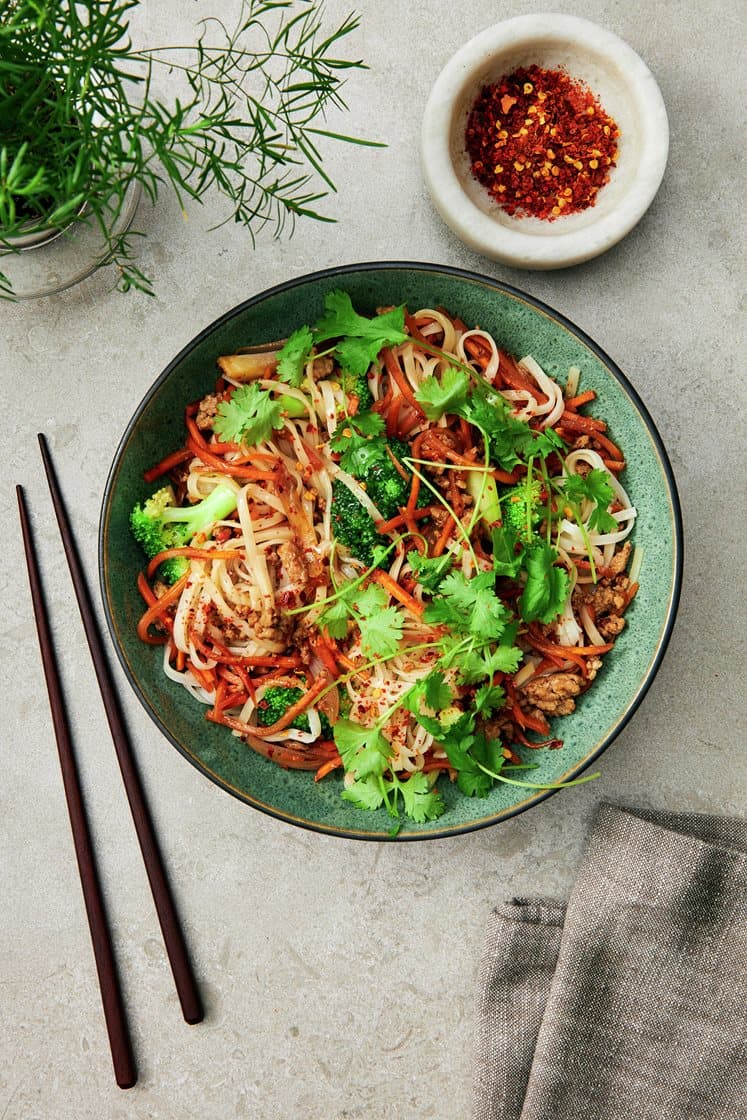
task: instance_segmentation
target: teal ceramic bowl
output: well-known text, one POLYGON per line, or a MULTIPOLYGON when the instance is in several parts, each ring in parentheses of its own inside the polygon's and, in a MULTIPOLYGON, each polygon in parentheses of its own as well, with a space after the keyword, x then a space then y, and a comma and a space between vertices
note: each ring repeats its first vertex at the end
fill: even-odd
MULTIPOLYGON (((334 775, 317 784, 309 772, 287 772, 259 756, 227 730, 205 721, 205 710, 162 674, 160 648, 141 644, 135 627, 143 607, 135 582, 143 560, 127 529, 130 507, 153 490, 141 478, 146 469, 183 442, 183 406, 210 390, 215 381, 215 358, 238 348, 287 336, 295 328, 320 316, 326 292, 339 287, 349 292, 355 306, 370 314, 380 305, 406 303, 411 309, 442 305, 469 324, 490 330, 504 349, 517 355, 532 354, 549 374, 564 379, 571 364, 581 367, 583 388, 597 390, 599 414, 608 421, 611 436, 624 450, 629 465, 623 481, 638 511, 634 541, 645 550, 639 592, 628 613, 628 623, 593 687, 581 700, 575 713, 558 721, 556 730, 564 741, 563 749, 533 751, 532 781, 556 783, 579 775, 606 749, 639 706, 659 666, 672 629, 680 591, 682 563, 681 512, 670 464, 656 428, 639 396, 617 366, 583 332, 539 301, 493 279, 444 266, 398 262, 344 266, 297 278, 251 298, 203 330, 170 363, 145 396, 128 425, 114 458, 103 501, 99 545, 101 591, 109 626, 122 665, 138 697, 168 740, 205 776, 252 807, 294 824, 343 837, 388 840, 393 823, 384 810, 364 813, 340 799, 341 779, 334 775)), ((551 793, 501 785, 486 799, 469 799, 442 777, 440 783, 448 810, 440 819, 420 825, 406 822, 396 840, 443 837, 498 823, 545 800, 551 793)))

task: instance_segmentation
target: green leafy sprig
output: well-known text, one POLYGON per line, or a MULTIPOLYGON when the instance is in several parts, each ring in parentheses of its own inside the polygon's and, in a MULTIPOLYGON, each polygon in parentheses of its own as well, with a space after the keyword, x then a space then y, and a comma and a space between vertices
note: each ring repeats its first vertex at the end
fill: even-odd
MULTIPOLYGON (((138 183, 153 202, 167 185, 184 208, 187 199, 202 201, 214 189, 227 203, 226 219, 242 224, 252 237, 269 222, 278 233, 301 217, 331 221, 318 207, 335 187, 323 164, 320 141, 373 144, 323 127, 326 112, 346 108, 341 91, 348 71, 365 67, 360 60, 340 58, 339 46, 359 25, 352 14, 330 29, 325 25, 322 5, 291 0, 243 0, 237 20, 231 28, 216 18, 203 20, 194 44, 137 49, 130 40, 130 17, 139 0, 11 0, 0 9, 0 250, 13 251, 12 239, 30 227, 36 230, 65 224, 87 203, 85 220, 98 227, 120 274, 119 288, 152 292, 151 281, 133 262, 133 234, 113 235, 130 184, 138 183), (182 79, 182 92, 165 99, 156 92, 158 72, 182 79)), ((0 273, 2 291, 12 297, 9 279, 0 273)))

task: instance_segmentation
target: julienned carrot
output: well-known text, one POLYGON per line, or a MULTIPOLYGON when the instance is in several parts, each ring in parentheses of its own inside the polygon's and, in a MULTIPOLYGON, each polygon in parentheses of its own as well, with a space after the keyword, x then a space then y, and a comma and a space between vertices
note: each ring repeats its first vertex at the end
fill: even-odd
POLYGON ((630 604, 637 593, 639 589, 639 583, 636 582, 629 585, 626 594, 626 598, 623 610, 627 609, 630 604))
POLYGON ((442 507, 428 506, 414 511, 414 512, 409 518, 404 506, 405 512, 397 515, 389 520, 376 523, 377 531, 382 534, 390 533, 404 526, 408 520, 417 521, 432 516, 435 509, 442 507))
POLYGON ((596 399, 596 392, 593 390, 588 390, 565 401, 565 410, 576 410, 586 404, 596 399))
POLYGON ((557 426, 573 430, 594 434, 606 431, 607 426, 605 422, 594 417, 584 415, 580 415, 574 412, 568 412, 567 407, 557 422, 557 426))
POLYGON ((174 557, 183 557, 192 559, 211 560, 235 560, 243 558, 243 553, 235 550, 205 549, 189 546, 182 546, 163 550, 150 560, 147 570, 147 578, 152 578, 157 569, 164 561, 174 557))
MULTIPOLYGON (((481 466, 484 464, 477 463, 475 457, 477 453, 475 448, 471 449, 472 455, 463 455, 456 452, 447 444, 440 439, 438 433, 440 429, 430 429, 428 433, 430 446, 434 447, 441 452, 442 457, 456 464, 470 467, 481 466)), ((434 463, 438 463, 438 460, 433 460, 434 463)))
POLYGON ((257 481, 267 481, 274 480, 276 476, 273 471, 264 471, 258 468, 239 464, 234 464, 215 455, 204 447, 199 446, 190 436, 187 444, 193 451, 194 455, 206 465, 217 471, 240 478, 257 481))
POLYGON ((270 452, 263 452, 253 448, 247 453, 247 449, 238 444, 213 441, 209 443, 205 442, 205 449, 213 454, 222 455, 228 453, 243 453, 253 461, 270 462, 275 464, 278 460, 278 456, 270 452))
POLYGON ((506 691, 509 703, 511 706, 511 714, 513 719, 521 728, 534 730, 541 734, 549 734, 550 729, 549 725, 543 716, 534 716, 527 713, 521 708, 516 694, 516 690, 512 682, 506 681, 506 691))
POLYGON ((189 448, 183 448, 168 455, 144 473, 143 478, 145 482, 150 483, 157 479, 185 461, 194 457, 193 451, 189 448))
POLYGON ((319 694, 326 689, 329 683, 329 679, 326 674, 317 680, 307 692, 294 704, 289 707, 281 718, 274 724, 267 727, 252 728, 252 734, 260 738, 265 738, 289 727, 292 722, 311 705, 319 694))
POLYGON ((455 519, 449 515, 435 544, 431 552, 431 557, 437 557, 442 555, 455 529, 456 525, 455 519))
POLYGON ((423 766, 421 772, 425 773, 437 770, 449 770, 453 769, 452 765, 448 759, 449 758, 432 758, 425 761, 423 766))
POLYGON ((608 470, 614 473, 618 473, 625 469, 626 464, 624 460, 613 460, 604 458, 603 461, 608 470))
POLYGON ((139 638, 148 644, 165 644, 166 639, 149 635, 149 626, 161 617, 170 606, 177 601, 186 585, 189 573, 186 573, 153 604, 147 609, 138 622, 137 631, 139 638))
POLYGON ((530 380, 527 375, 523 374, 512 357, 502 350, 499 351, 500 361, 499 372, 507 386, 512 389, 529 392, 539 403, 545 403, 549 398, 539 389, 538 385, 530 380))
POLYGON ((386 415, 386 432, 389 437, 393 437, 397 430, 400 412, 404 399, 403 395, 398 395, 393 398, 386 415))
POLYGON ((403 604, 408 611, 420 620, 424 610, 423 604, 419 602, 399 585, 388 573, 378 568, 372 575, 372 580, 377 583, 393 597, 403 604))
POLYGON ((488 473, 498 481, 507 485, 512 485, 519 481, 520 475, 515 472, 508 472, 498 468, 494 468, 488 473))
POLYGON ((463 343, 465 351, 474 359, 483 364, 483 368, 488 364, 491 354, 490 348, 480 337, 468 337, 463 343))
POLYGON ((420 344, 428 345, 427 341, 421 332, 418 324, 414 317, 407 312, 405 315, 405 326, 412 339, 420 344))
POLYGON ((397 434, 402 437, 409 435, 412 430, 422 422, 422 417, 413 411, 408 404, 406 416, 400 420, 397 434))
POLYGON ((330 759, 320 766, 315 775, 315 781, 319 781, 335 769, 343 765, 343 761, 341 757, 337 756, 330 759))
POLYGON ((198 650, 210 659, 223 664, 238 665, 249 667, 267 667, 275 669, 289 669, 301 667, 303 663, 299 656, 283 656, 275 655, 261 656, 232 654, 225 646, 213 639, 210 645, 204 641, 194 630, 190 630, 191 639, 198 650))
POLYGON ((390 405, 394 395, 394 390, 391 385, 385 395, 371 406, 371 411, 381 414, 385 414, 390 405))
POLYGON ((409 516, 413 515, 415 511, 420 491, 421 482, 420 475, 413 473, 411 487, 406 508, 409 516))
POLYGON ((535 633, 530 625, 528 633, 528 637, 532 644, 541 652, 546 650, 555 655, 566 654, 572 654, 585 657, 602 655, 612 649, 614 643, 607 643, 602 645, 580 646, 565 646, 551 641, 535 633))
POLYGON ((335 655, 341 667, 350 672, 356 672, 357 668, 356 663, 338 648, 335 655))
POLYGON ((215 690, 215 675, 213 671, 199 668, 190 662, 188 668, 198 683, 206 692, 210 693, 215 690))
POLYGON ((216 715, 221 711, 224 706, 223 699, 226 692, 226 683, 224 679, 218 679, 215 690, 213 705, 213 711, 216 715))
POLYGON ((340 674, 332 647, 332 640, 327 641, 321 634, 311 643, 313 649, 317 656, 333 678, 337 678, 340 674))
POLYGON ((597 442, 603 449, 607 451, 610 458, 616 461, 623 461, 624 457, 619 448, 605 435, 598 431, 593 433, 591 438, 597 442))
POLYGON ((398 360, 392 348, 386 348, 383 353, 385 365, 386 369, 399 388, 402 395, 421 418, 425 415, 423 409, 415 398, 413 390, 407 381, 406 377, 401 368, 398 360))

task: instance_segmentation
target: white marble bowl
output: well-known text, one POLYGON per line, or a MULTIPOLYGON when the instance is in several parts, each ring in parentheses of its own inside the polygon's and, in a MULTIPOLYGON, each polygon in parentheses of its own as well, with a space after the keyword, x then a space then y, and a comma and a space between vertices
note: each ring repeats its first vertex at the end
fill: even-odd
POLYGON ((577 264, 599 255, 622 239, 638 222, 654 198, 662 178, 667 160, 669 131, 665 106, 655 79, 642 59, 619 37, 585 19, 561 14, 538 14, 508 19, 478 34, 454 55, 437 78, 426 105, 422 130, 422 165, 426 185, 442 218, 465 243, 477 252, 507 264, 528 269, 555 269, 577 264), (588 85, 620 127, 617 165, 591 208, 552 221, 507 215, 472 174, 464 140, 467 116, 480 90, 520 67, 534 64, 546 69, 561 69, 588 85))

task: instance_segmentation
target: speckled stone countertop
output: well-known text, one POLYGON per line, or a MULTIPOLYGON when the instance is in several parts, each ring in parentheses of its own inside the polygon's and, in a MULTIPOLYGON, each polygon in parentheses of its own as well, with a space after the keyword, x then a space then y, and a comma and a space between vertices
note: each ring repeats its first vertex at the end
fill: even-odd
MULTIPOLYGON (((469 1115, 475 981, 486 920, 493 903, 510 895, 565 896, 598 801, 726 813, 739 812, 744 800, 744 486, 739 421, 744 411, 743 239, 738 51, 741 33, 738 11, 709 0, 651 5, 640 0, 552 5, 598 21, 626 39, 654 71, 669 111, 672 149, 663 184, 646 217, 620 245, 591 263, 556 273, 524 273, 493 264, 463 246, 439 220, 423 187, 417 155, 421 114, 432 81, 457 46, 496 19, 544 7, 477 0, 459 10, 445 0, 403 3, 366 4, 350 49, 371 67, 350 77, 342 129, 388 140, 386 150, 329 148, 327 161, 341 189, 331 203, 337 225, 300 224, 291 240, 261 233, 255 248, 233 223, 208 233, 216 214, 193 207, 186 222, 173 200, 139 208, 142 263, 156 278, 157 298, 115 294, 106 270, 57 298, 0 307, 4 430, 0 451, 7 563, 3 592, 3 747, 0 960, 0 1117, 4 1120, 354 1120, 458 1120, 469 1115), (494 829, 422 845, 376 845, 313 835, 256 813, 207 782, 159 735, 117 671, 128 718, 208 1008, 205 1024, 188 1028, 181 1017, 52 519, 34 436, 48 435, 88 571, 95 580, 97 519, 105 477, 123 428, 152 379, 197 331, 237 302, 285 278, 338 263, 395 258, 455 264, 505 280, 549 303, 584 329, 619 363, 643 396, 669 450, 684 507, 687 556, 681 611, 664 664, 642 707, 601 761, 602 776, 494 829), (56 637, 65 648, 64 673, 131 1015, 141 1081, 127 1094, 115 1088, 31 615, 12 488, 23 481, 33 509, 56 637)), ((152 43, 178 41, 217 4, 153 0, 139 11, 137 30, 152 43)), ((330 0, 330 19, 348 11, 343 0, 330 0)))

